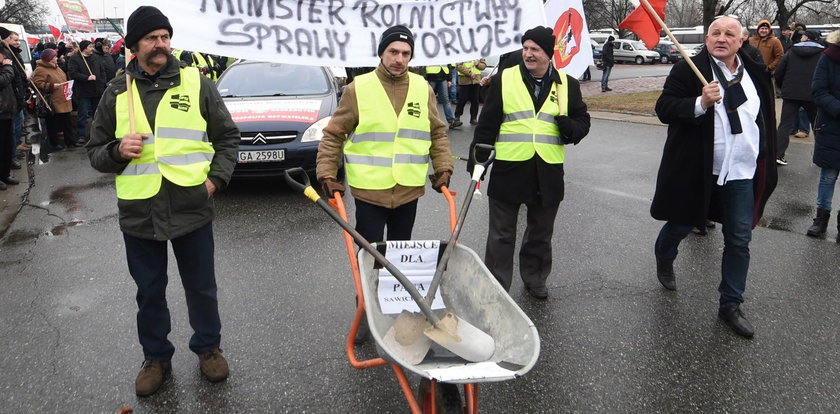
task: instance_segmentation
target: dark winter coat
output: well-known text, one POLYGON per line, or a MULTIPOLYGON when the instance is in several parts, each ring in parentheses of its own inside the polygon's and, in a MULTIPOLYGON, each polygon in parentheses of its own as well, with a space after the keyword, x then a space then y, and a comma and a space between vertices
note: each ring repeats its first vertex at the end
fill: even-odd
POLYGON ((813 100, 818 108, 818 112, 814 128, 815 134, 815 141, 813 162, 820 167, 827 168, 840 169, 840 46, 831 43, 828 47, 827 52, 833 51, 836 58, 832 59, 828 53, 823 54, 818 61, 811 86, 813 100))
POLYGON ((610 67, 614 66, 615 61, 614 60, 614 42, 605 42, 602 48, 602 62, 604 67, 610 67))
POLYGON ((106 74, 105 81, 106 85, 115 75, 117 70, 115 61, 111 54, 104 54, 103 52, 95 50, 93 54, 99 58, 104 70, 106 74))
POLYGON ((19 48, 11 47, 11 53, 9 48, 4 46, 0 49, 5 57, 12 61, 12 65, 15 75, 15 79, 12 80, 12 85, 18 112, 24 108, 28 85, 27 74, 20 68, 19 63, 23 65, 23 60, 20 53, 21 51, 19 48))
POLYGON ((19 111, 14 89, 14 83, 16 80, 15 72, 12 65, 0 65, 0 118, 5 120, 12 119, 15 114, 19 111))
MULTIPOLYGON (((138 238, 157 240, 169 240, 190 233, 212 221, 215 213, 213 198, 209 198, 205 183, 184 188, 163 178, 159 192, 149 199, 117 201, 120 227, 123 232, 138 238)), ((208 177, 219 189, 224 188, 229 181, 235 165, 240 138, 240 134, 214 84, 202 75, 199 97, 189 102, 200 105, 200 113, 206 121, 209 140, 215 150, 208 177)), ((119 155, 119 142, 114 135, 116 128, 116 96, 126 91, 125 75, 121 75, 110 83, 95 114, 91 130, 91 140, 86 146, 92 168, 105 173, 121 173, 130 162, 119 155)), ((169 99, 165 94, 170 87, 180 84, 180 64, 173 56, 153 81, 141 72, 136 60, 132 60, 125 70, 134 80, 143 106, 135 111, 144 111, 150 126, 154 129, 156 111, 161 99, 169 99)))
POLYGON ((783 57, 776 69, 775 78, 777 85, 781 90, 781 97, 784 99, 812 102, 811 89, 811 81, 818 61, 825 46, 809 41, 795 44, 790 49, 783 57))
MULTIPOLYGON (((709 108, 704 115, 695 118, 694 113, 696 98, 701 95, 703 85, 684 60, 674 65, 665 82, 663 91, 655 106, 656 113, 662 122, 669 125, 651 208, 652 218, 688 225, 703 226, 706 218, 720 222, 721 216, 712 197, 712 191, 716 182, 712 172, 714 152, 714 108, 709 108)), ((759 151, 754 179, 755 207, 753 222, 754 226, 763 213, 764 207, 776 184, 775 144, 776 125, 775 118, 774 95, 769 76, 763 64, 754 62, 739 53, 746 70, 754 83, 761 102, 760 115, 756 121, 760 132, 759 151)), ((692 59, 707 81, 713 79, 708 52, 704 49, 692 59)))
POLYGON ((764 64, 763 57, 758 49, 754 47, 747 42, 743 42, 741 49, 742 54, 747 56, 755 62, 759 63, 764 64))
MULTIPOLYGON (((510 203, 539 204, 546 206, 558 203, 564 199, 563 164, 548 164, 536 154, 528 161, 494 161, 489 180, 488 196, 498 200, 510 203)), ((502 73, 493 76, 469 152, 472 155, 472 149, 476 143, 495 145, 503 118, 502 73)), ((587 106, 583 101, 578 80, 568 75, 561 80, 558 71, 552 70, 550 77, 553 82, 568 82, 568 116, 572 122, 569 130, 563 132, 564 136, 573 141, 578 142, 589 133, 590 125, 590 116, 587 111, 587 106)), ((547 98, 550 88, 543 87, 538 98, 533 97, 534 88, 529 79, 530 75, 523 63, 519 63, 523 81, 530 92, 535 108, 539 110, 547 98)), ((467 171, 472 172, 472 161, 467 164, 467 171)))
POLYGON ((94 54, 86 58, 79 52, 69 58, 67 65, 67 74, 70 79, 74 80, 73 91, 74 98, 96 98, 102 96, 106 86, 107 74, 99 57, 94 54), (91 74, 96 76, 96 80, 87 80, 91 74))

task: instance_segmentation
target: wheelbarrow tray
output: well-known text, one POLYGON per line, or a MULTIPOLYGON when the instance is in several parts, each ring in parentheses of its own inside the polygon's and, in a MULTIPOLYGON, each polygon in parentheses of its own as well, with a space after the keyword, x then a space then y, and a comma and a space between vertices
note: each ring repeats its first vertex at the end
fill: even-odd
POLYGON ((382 357, 422 377, 450 383, 471 383, 504 381, 524 375, 534 366, 539 355, 540 345, 538 333, 533 323, 496 280, 475 252, 459 243, 454 248, 446 270, 442 275, 439 291, 446 308, 434 311, 441 317, 449 311, 490 335, 495 341, 495 352, 489 361, 477 363, 467 362, 434 343, 423 361, 415 366, 400 358, 398 353, 390 352, 382 338, 395 321, 397 315, 384 315, 381 311, 377 293, 379 269, 375 269, 375 259, 363 249, 358 252, 358 256, 366 315, 373 338, 382 357))

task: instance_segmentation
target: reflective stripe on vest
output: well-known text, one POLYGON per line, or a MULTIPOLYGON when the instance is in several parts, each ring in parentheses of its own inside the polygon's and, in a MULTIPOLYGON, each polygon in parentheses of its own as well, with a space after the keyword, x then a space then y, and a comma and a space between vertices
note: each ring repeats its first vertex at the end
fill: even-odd
POLYGON ((476 67, 476 65, 475 61, 467 61, 469 62, 464 62, 462 63, 463 67, 467 68, 470 72, 472 74, 480 75, 481 74, 481 70, 476 67))
MULTIPOLYGON (((564 163, 565 149, 560 140, 560 132, 554 120, 555 115, 568 114, 568 86, 566 81, 560 84, 552 82, 552 88, 539 113, 535 113, 532 97, 523 81, 519 65, 504 70, 502 74, 503 119, 495 146, 497 159, 507 161, 525 161, 537 154, 546 162, 552 164, 564 163)), ((558 71, 560 78, 565 80, 567 75, 562 71, 558 71)))
POLYGON ((421 76, 408 72, 409 82, 407 95, 403 107, 398 115, 394 112, 391 100, 374 72, 355 77, 354 81, 359 111, 359 121, 354 133, 345 144, 344 151, 346 174, 349 185, 356 188, 374 190, 390 189, 397 184, 416 187, 425 185, 431 144, 430 122, 428 108, 429 85, 421 76))
MULTIPOLYGON (((140 158, 131 160, 127 167, 116 177, 117 197, 125 200, 146 199, 158 194, 161 185, 162 177, 180 186, 194 186, 205 183, 214 151, 206 133, 206 122, 201 115, 199 101, 201 83, 199 71, 194 67, 180 68, 180 85, 167 90, 158 105, 155 116, 156 125, 154 135, 150 132, 151 128, 145 114, 136 84, 132 82, 136 131, 147 135, 140 158)), ((130 133, 128 115, 127 93, 117 95, 115 136, 120 138, 130 133)))
POLYGON ((429 74, 437 74, 442 72, 446 74, 450 74, 449 67, 447 66, 426 66, 426 73, 429 74))

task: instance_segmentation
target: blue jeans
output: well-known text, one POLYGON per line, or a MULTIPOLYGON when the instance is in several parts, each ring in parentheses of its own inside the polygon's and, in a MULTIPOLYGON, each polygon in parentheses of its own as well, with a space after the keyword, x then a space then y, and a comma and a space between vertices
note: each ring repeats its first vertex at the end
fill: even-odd
POLYGON ((603 73, 602 72, 601 87, 602 91, 608 87, 608 81, 612 68, 612 66, 604 66, 603 73))
POLYGON ((443 105, 444 113, 447 123, 451 123, 454 119, 453 113, 450 104, 448 97, 449 97, 447 82, 447 80, 428 80, 431 86, 436 95, 438 102, 443 105))
MULTIPOLYGON (((753 185, 753 179, 731 181, 722 186, 714 185, 713 196, 718 202, 723 217, 722 230, 724 237, 724 247, 721 265, 721 282, 718 289, 720 294, 720 307, 738 305, 743 302, 743 293, 745 289, 750 258, 749 245, 751 238, 754 202, 753 185)), ((673 261, 677 258, 679 244, 690 232, 695 226, 668 222, 662 227, 655 244, 655 254, 658 259, 666 261, 673 261)))
POLYGON ((11 156, 13 161, 17 156, 17 147, 21 142, 20 138, 21 138, 22 129, 24 118, 24 113, 22 109, 16 116, 13 116, 12 135, 12 143, 11 156))
POLYGON ((451 102, 458 102, 458 74, 457 70, 451 70, 451 81, 452 85, 449 89, 449 96, 451 102))
POLYGON ((84 140, 87 134, 85 134, 88 121, 88 114, 92 117, 96 110, 100 99, 99 97, 91 97, 87 98, 78 98, 77 117, 77 139, 84 140))
POLYGON ((820 177, 818 188, 817 201, 816 199, 817 208, 827 210, 831 210, 832 206, 832 200, 835 186, 840 170, 828 168, 821 168, 820 177))
MULTIPOLYGON (((170 315, 165 296, 168 281, 167 270, 167 241, 161 241, 137 238, 124 233, 124 237, 129 271, 138 288, 136 298, 138 306, 137 320, 138 336, 146 359, 166 361, 171 359, 175 349, 167 337, 171 329, 170 315)), ((185 292, 189 321, 194 332, 189 342, 189 348, 196 353, 205 353, 220 346, 221 326, 218 310, 217 288, 214 270, 214 244, 211 222, 190 233, 171 240, 185 292)))
POLYGON ((793 132, 802 131, 809 134, 810 128, 810 124, 809 120, 808 115, 804 108, 800 108, 797 117, 791 130, 793 132))

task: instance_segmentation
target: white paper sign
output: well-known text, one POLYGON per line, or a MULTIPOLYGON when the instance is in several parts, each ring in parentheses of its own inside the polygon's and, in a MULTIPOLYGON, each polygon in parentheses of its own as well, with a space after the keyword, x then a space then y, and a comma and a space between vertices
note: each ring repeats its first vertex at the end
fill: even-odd
POLYGON ((127 0, 127 16, 140 5, 154 5, 168 17, 173 28, 172 47, 181 49, 254 60, 306 65, 363 67, 379 65, 377 47, 382 32, 393 25, 405 25, 415 36, 414 58, 410 61, 412 66, 447 64, 498 55, 521 48, 520 38, 526 30, 545 23, 542 0, 277 0, 267 1, 193 0, 127 0))
MULTIPOLYGON (((388 241, 385 257, 396 267, 414 284, 421 296, 425 297, 432 280, 437 264, 440 246, 439 240, 410 240, 408 241, 388 241)), ((379 272, 378 297, 382 314, 398 314, 403 310, 419 312, 419 307, 411 296, 399 281, 383 268, 379 272)), ((440 309, 444 307, 439 288, 431 305, 431 309, 440 309)))

